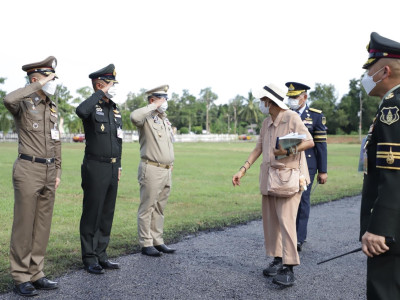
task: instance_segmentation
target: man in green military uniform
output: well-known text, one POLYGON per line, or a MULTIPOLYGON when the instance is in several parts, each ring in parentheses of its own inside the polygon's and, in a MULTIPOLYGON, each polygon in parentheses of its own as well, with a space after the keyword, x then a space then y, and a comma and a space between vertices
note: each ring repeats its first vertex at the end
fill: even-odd
POLYGON ((119 269, 119 264, 109 261, 106 252, 109 242, 115 207, 118 185, 121 173, 121 162, 123 131, 121 114, 118 107, 111 99, 113 96, 110 90, 117 82, 114 64, 110 64, 106 67, 89 75, 95 92, 92 96, 85 100, 77 107, 76 112, 83 122, 86 142, 85 154, 81 168, 83 199, 83 207, 80 225, 80 231, 82 258, 85 268, 89 273, 98 274, 103 274, 105 269, 119 269))
POLYGON ((382 99, 375 118, 370 128, 364 148, 366 152, 365 159, 365 171, 362 195, 360 223, 360 236, 363 252, 368 256, 367 265, 367 299, 400 299, 400 275, 399 271, 400 257, 400 136, 400 43, 383 37, 373 31, 368 47, 369 59, 362 67, 367 70, 362 78, 361 82, 367 94, 371 96, 377 96, 382 99), (387 245, 387 241, 394 239, 394 244, 387 245))
POLYGON ((138 233, 142 254, 150 256, 160 256, 161 252, 166 253, 172 253, 176 251, 166 246, 163 239, 164 211, 170 192, 172 181, 172 169, 174 160, 173 139, 173 135, 171 124, 167 118, 165 112, 168 106, 167 97, 168 85, 164 85, 147 91, 148 101, 149 104, 145 107, 139 108, 131 113, 131 120, 137 127, 139 131, 139 138, 141 159, 138 170, 138 179, 140 186, 140 205, 138 211, 138 233))
POLYGON ((37 289, 54 289, 58 287, 57 282, 48 280, 43 273, 45 251, 48 243, 55 196, 55 191, 60 183, 61 171, 61 145, 58 128, 58 116, 56 104, 50 100, 49 96, 54 94, 56 86, 55 77, 55 69, 57 62, 55 57, 51 56, 41 62, 24 65, 22 69, 28 74, 30 84, 8 94, 4 99, 4 104, 14 117, 19 139, 18 148, 18 157, 14 163, 13 172, 14 200, 14 218, 11 237, 10 250, 11 275, 15 284, 15 292, 23 296, 34 296, 38 294, 37 289))

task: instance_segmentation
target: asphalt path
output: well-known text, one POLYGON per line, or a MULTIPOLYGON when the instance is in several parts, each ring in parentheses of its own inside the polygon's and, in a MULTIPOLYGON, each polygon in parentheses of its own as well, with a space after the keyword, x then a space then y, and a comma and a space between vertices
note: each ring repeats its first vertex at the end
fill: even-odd
MULTIPOLYGON (((55 279, 59 282, 60 288, 52 291, 40 291, 40 295, 33 299, 174 299, 316 299, 365 299, 366 258, 360 251, 317 266, 317 262, 360 247, 358 240, 360 196, 343 199, 312 207, 309 228, 308 240, 300 253, 301 265, 295 268, 296 283, 293 287, 283 288, 272 283, 272 278, 263 277, 262 271, 272 259, 265 256, 261 219, 243 225, 186 237, 179 242, 171 246, 177 249, 177 253, 155 258, 142 255, 138 253, 117 258, 113 261, 120 262, 121 270, 107 270, 104 275, 92 275, 83 270, 71 272, 55 279)), ((10 292, 0 295, 0 299, 27 299, 10 292)))

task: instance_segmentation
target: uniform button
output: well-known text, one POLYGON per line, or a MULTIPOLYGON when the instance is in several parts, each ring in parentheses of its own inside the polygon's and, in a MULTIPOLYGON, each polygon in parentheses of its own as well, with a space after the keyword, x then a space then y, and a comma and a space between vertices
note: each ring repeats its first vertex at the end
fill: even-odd
POLYGON ((311 157, 310 153, 308 156, 309 157, 311 157))
POLYGON ((373 212, 373 208, 369 211, 372 213, 373 212))

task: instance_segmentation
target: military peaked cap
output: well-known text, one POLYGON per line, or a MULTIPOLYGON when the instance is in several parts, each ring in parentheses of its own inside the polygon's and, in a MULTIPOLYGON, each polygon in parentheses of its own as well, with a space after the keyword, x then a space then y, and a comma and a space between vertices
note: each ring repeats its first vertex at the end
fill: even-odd
POLYGON ((288 86, 288 91, 286 95, 286 96, 291 97, 295 97, 310 89, 310 87, 306 85, 300 83, 294 82, 288 82, 285 84, 287 88, 288 86))
POLYGON ((118 82, 116 79, 116 73, 114 64, 109 64, 109 65, 97 71, 90 74, 89 77, 89 78, 94 79, 98 79, 103 80, 107 82, 111 82, 118 83, 118 82))
POLYGON ((148 96, 152 95, 159 98, 162 97, 166 98, 168 94, 167 94, 169 87, 169 85, 163 85, 156 88, 151 89, 145 92, 148 96))
POLYGON ((50 75, 51 73, 55 73, 55 69, 57 65, 57 61, 55 57, 53 56, 49 56, 49 57, 42 61, 34 63, 28 64, 22 66, 22 70, 26 72, 28 76, 31 74, 35 73, 39 73, 46 76, 50 75))
POLYGON ((367 69, 375 63, 381 58, 396 58, 400 59, 400 43, 381 36, 377 32, 372 32, 370 37, 370 41, 367 46, 367 50, 369 53, 369 57, 367 61, 363 66, 364 69, 367 69))

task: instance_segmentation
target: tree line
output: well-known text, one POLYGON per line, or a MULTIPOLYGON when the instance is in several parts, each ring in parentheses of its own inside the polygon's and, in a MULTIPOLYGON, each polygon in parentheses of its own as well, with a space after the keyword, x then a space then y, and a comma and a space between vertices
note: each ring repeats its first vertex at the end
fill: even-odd
MULTIPOLYGON (((258 108, 259 101, 254 98, 250 90, 246 96, 237 95, 227 103, 216 105, 215 102, 219 97, 208 87, 201 90, 198 96, 191 94, 187 89, 183 90, 181 94, 173 93, 168 100, 168 118, 177 131, 182 134, 192 132, 198 134, 204 132, 220 134, 257 134, 265 117, 258 108)), ((366 133, 376 113, 380 99, 368 96, 360 84, 360 79, 351 79, 349 85, 349 91, 339 101, 334 85, 317 83, 314 90, 309 93, 308 106, 322 110, 327 120, 326 126, 329 134, 351 134, 359 132, 360 118, 360 102, 361 100, 362 132, 366 133)), ((60 125, 66 133, 83 133, 83 124, 75 112, 76 106, 89 97, 93 92, 93 88, 86 86, 76 90, 78 96, 74 98, 66 86, 58 85, 54 96, 50 98, 58 105, 60 125)), ((144 88, 137 93, 130 92, 123 103, 119 104, 125 130, 136 130, 135 126, 130 122, 130 113, 134 110, 148 104, 144 88)), ((0 131, 7 133, 16 129, 11 115, 4 106, 0 104, 0 131)), ((0 88, 0 100, 7 94, 0 88)), ((6 78, 0 78, 0 86, 5 83, 6 78)))

